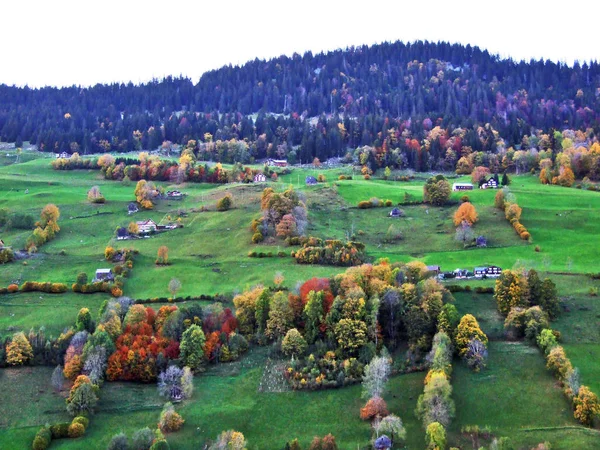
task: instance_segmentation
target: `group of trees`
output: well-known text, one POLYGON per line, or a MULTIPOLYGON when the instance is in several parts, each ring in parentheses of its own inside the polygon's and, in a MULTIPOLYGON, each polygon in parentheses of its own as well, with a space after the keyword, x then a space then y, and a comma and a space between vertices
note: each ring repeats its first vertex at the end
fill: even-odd
POLYGON ((60 216, 59 208, 53 204, 48 204, 42 209, 39 222, 36 223, 36 227, 31 235, 27 238, 26 245, 27 250, 31 253, 36 252, 38 248, 46 242, 53 239, 60 230, 60 228, 57 223, 60 216))
POLYGON ((551 319, 557 318, 560 312, 560 306, 556 286, 552 280, 547 278, 540 280, 538 273, 533 268, 527 272, 522 272, 514 270, 504 270, 496 282, 494 290, 494 297, 497 303, 499 312, 506 317, 510 313, 513 308, 527 308, 535 306, 539 306, 551 319))
POLYGON ((308 224, 307 213, 307 208, 302 193, 296 192, 291 185, 288 189, 281 193, 275 192, 273 188, 265 188, 261 197, 261 205, 262 217, 253 220, 251 226, 253 233, 252 242, 257 243, 262 242, 266 237, 275 235, 278 237, 284 238, 303 235, 308 224))
POLYGON ((286 157, 291 161, 309 161, 343 155, 346 149, 369 145, 376 149, 372 158, 384 167, 398 163, 421 171, 452 167, 463 154, 463 148, 492 155, 500 148, 519 145, 528 150, 546 144, 529 142, 531 128, 547 130, 553 148, 558 146, 551 129, 571 128, 598 131, 598 98, 594 90, 600 76, 600 66, 595 62, 569 66, 544 60, 526 62, 500 58, 476 47, 445 43, 414 42, 410 43, 395 42, 333 51, 328 53, 281 56, 267 61, 256 59, 238 67, 227 66, 204 74, 195 86, 190 79, 169 77, 142 84, 99 84, 88 88, 76 87, 34 89, 0 85, 0 139, 7 141, 31 141, 44 151, 98 153, 158 148, 165 142, 184 145, 191 140, 202 142, 197 151, 203 157, 226 162, 243 161, 247 158, 286 157))
POLYGON ((504 212, 507 222, 508 220, 522 240, 529 240, 531 237, 530 233, 520 221, 522 209, 516 202, 516 197, 512 194, 507 186, 504 187, 496 193, 494 203, 496 207, 504 212))

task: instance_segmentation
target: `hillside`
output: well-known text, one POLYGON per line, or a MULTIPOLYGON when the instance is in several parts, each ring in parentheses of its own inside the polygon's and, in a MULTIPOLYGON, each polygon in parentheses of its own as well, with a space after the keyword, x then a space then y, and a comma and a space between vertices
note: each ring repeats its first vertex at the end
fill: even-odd
POLYGON ((227 66, 204 74, 197 84, 186 78, 167 78, 140 85, 126 84, 97 85, 86 88, 79 87, 30 89, 0 85, 0 139, 11 142, 32 141, 43 151, 97 153, 157 148, 165 141, 184 145, 191 139, 205 143, 208 132, 213 141, 245 140, 248 151, 240 155, 214 151, 210 159, 232 162, 276 156, 305 161, 345 155, 346 151, 365 145, 398 149, 405 157, 403 164, 416 170, 437 169, 444 157, 448 138, 459 130, 460 143, 452 142, 452 151, 461 152, 463 147, 492 154, 512 146, 530 147, 530 142, 522 139, 538 128, 552 136, 551 129, 599 130, 600 95, 600 66, 595 62, 570 66, 549 61, 518 62, 502 59, 476 47, 444 43, 417 42, 412 44, 397 42, 338 50, 326 53, 283 56, 266 61, 257 59, 238 67, 227 66), (447 132, 445 139, 431 141, 430 132, 436 125, 447 132), (411 153, 424 148, 428 157, 411 157, 411 153))

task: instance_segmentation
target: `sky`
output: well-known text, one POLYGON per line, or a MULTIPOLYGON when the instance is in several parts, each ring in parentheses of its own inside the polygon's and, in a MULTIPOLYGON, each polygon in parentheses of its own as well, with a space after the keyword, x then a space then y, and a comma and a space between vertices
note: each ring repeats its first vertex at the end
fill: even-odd
POLYGON ((285 54, 327 51, 351 46, 400 40, 406 42, 418 40, 440 41, 476 45, 502 57, 511 57, 515 60, 544 58, 569 63, 600 59, 600 41, 595 27, 600 11, 600 2, 588 0, 572 0, 566 3, 551 0, 443 1, 320 0, 286 1, 247 0, 243 1, 195 0, 160 1, 146 0, 1 0, 0 5, 1 30, 0 63, 0 83, 35 87, 48 86, 93 85, 97 83, 132 81, 138 83, 170 75, 186 75, 196 82, 204 72, 227 64, 238 65, 255 58, 265 59, 285 54))

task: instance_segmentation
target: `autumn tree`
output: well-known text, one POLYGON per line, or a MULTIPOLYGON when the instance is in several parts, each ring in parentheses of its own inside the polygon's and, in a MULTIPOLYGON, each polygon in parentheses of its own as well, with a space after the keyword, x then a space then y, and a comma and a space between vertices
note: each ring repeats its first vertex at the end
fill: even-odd
POLYGON ((202 365, 204 358, 203 348, 206 340, 204 333, 198 325, 194 324, 187 329, 183 333, 180 344, 180 357, 184 365, 189 367, 193 370, 198 370, 202 365))
POLYGON ((594 420, 600 418, 600 403, 597 396, 585 385, 581 385, 577 394, 573 399, 573 405, 575 409, 574 416, 580 423, 587 426, 591 426, 594 420))
POLYGON ((474 184, 478 184, 481 180, 486 179, 490 174, 490 170, 486 167, 480 166, 476 166, 473 170, 471 174, 472 183, 474 184))
POLYGON ((381 356, 373 358, 367 366, 365 366, 362 382, 363 391, 362 396, 364 398, 381 397, 391 371, 391 367, 389 359, 381 356))
POLYGON ((424 202, 437 206, 442 206, 449 200, 451 192, 450 184, 442 174, 428 179, 424 186, 424 202))
POLYGON ((504 211, 505 207, 505 194, 504 189, 499 189, 495 195, 494 200, 494 206, 498 209, 504 211))
POLYGON ((307 346, 306 340, 304 338, 296 328, 291 328, 286 334, 282 342, 282 351, 287 355, 293 355, 297 357, 302 356, 306 350, 307 346))
POLYGON ((169 250, 167 246, 161 246, 158 248, 157 255, 156 264, 163 265, 169 264, 168 259, 168 252, 169 250))
POLYGON ((499 312, 505 316, 507 316, 511 309, 515 307, 525 307, 529 305, 528 290, 526 279, 518 272, 511 270, 503 270, 500 276, 496 281, 494 291, 494 297, 497 303, 499 312))
POLYGON ((341 319, 334 329, 335 338, 340 348, 344 351, 350 354, 354 354, 363 346, 367 343, 367 326, 365 322, 361 320, 345 319, 341 319))
POLYGON ((470 225, 467 221, 463 221, 456 229, 455 234, 455 240, 462 243, 465 248, 470 244, 472 244, 475 238, 475 233, 470 225))
POLYGON ((33 353, 32 346, 23 332, 19 332, 14 334, 10 343, 6 347, 6 361, 9 365, 16 366, 23 365, 29 362, 33 357, 33 353))
POLYGON ((294 313, 291 307, 286 293, 280 291, 275 294, 271 302, 266 328, 266 336, 273 339, 283 338, 286 334, 293 326, 294 313))
POLYGON ((508 221, 512 224, 514 220, 519 221, 521 216, 522 210, 516 203, 513 203, 505 207, 505 216, 508 221))
POLYGON ((139 233, 139 227, 136 222, 133 221, 129 223, 127 230, 129 234, 134 235, 138 235, 139 233))
POLYGON ((551 279, 547 278, 541 283, 540 293, 539 304, 548 314, 551 319, 556 319, 560 313, 560 303, 555 283, 551 279))
POLYGON ((456 332, 455 342, 456 348, 460 356, 465 356, 468 350, 469 342, 473 339, 477 339, 485 346, 487 346, 488 341, 487 337, 480 327, 475 317, 470 314, 466 314, 461 319, 456 332))
POLYGON ((324 298, 323 292, 317 292, 311 291, 308 295, 308 300, 305 306, 303 315, 305 319, 305 337, 308 343, 311 344, 315 342, 320 336, 322 332, 321 327, 325 319, 325 314, 323 302, 324 298))
POLYGON ((445 427, 441 424, 437 422, 433 422, 428 425, 426 430, 427 450, 441 450, 446 448, 446 432, 445 427))
POLYGON ((372 420, 376 418, 383 418, 389 414, 385 400, 382 398, 377 396, 369 399, 363 408, 360 409, 360 418, 363 420, 372 420))
POLYGON ((454 225, 457 226, 464 221, 471 225, 478 221, 478 217, 477 213, 473 204, 469 202, 466 202, 461 204, 457 210, 454 215, 454 225))
POLYGON ((242 433, 234 430, 230 430, 226 431, 223 431, 217 438, 208 448, 208 450, 245 450, 247 446, 247 441, 242 433))
POLYGON ((138 181, 134 190, 134 194, 138 203, 145 209, 152 209, 154 199, 159 195, 159 191, 153 183, 142 179, 138 181))
POLYGON ((290 214, 285 214, 282 218, 280 222, 276 226, 276 230, 277 236, 286 238, 284 237, 294 236, 296 233, 296 222, 294 216, 290 214))
POLYGON ((87 196, 88 200, 92 203, 105 203, 105 198, 102 194, 100 190, 99 186, 94 186, 88 191, 87 196))
POLYGON ((455 413, 455 404, 451 397, 452 393, 452 387, 445 374, 440 372, 434 372, 430 377, 429 382, 425 385, 424 392, 419 397, 415 412, 422 421, 425 427, 434 422, 437 422, 444 426, 448 426, 455 413))

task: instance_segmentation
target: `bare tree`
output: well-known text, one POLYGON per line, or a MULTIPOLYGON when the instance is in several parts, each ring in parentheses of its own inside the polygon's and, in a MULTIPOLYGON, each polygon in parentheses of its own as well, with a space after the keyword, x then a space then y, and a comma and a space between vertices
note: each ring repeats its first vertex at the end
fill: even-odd
POLYGON ((382 397, 383 391, 390 374, 391 369, 389 359, 384 357, 374 357, 369 364, 365 367, 362 384, 363 388, 362 398, 382 397))
POLYGON ((475 239, 475 235, 469 223, 464 220, 456 229, 455 240, 462 243, 465 248, 469 242, 470 243, 475 239))
POLYGON ((168 287, 169 291, 171 294, 172 298, 174 298, 176 294, 181 288, 182 285, 180 281, 176 278, 172 278, 169 283, 168 287))

